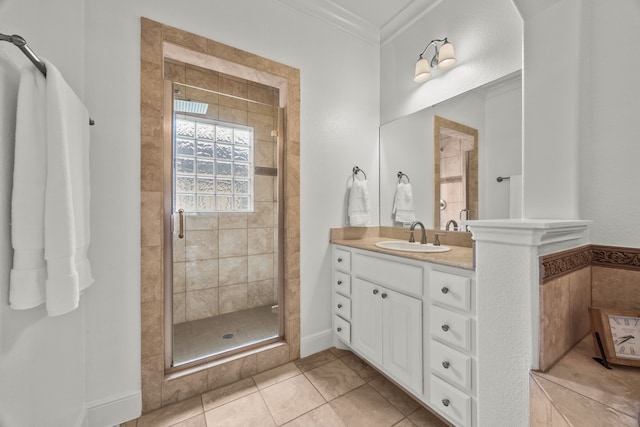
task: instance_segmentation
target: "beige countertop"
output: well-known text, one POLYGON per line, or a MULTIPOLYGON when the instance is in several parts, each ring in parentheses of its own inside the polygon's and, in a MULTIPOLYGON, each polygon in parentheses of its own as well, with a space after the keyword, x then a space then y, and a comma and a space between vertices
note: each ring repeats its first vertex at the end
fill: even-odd
POLYGON ((387 237, 364 237, 357 239, 332 239, 329 241, 333 244, 360 249, 406 258, 471 270, 475 269, 473 261, 473 249, 469 247, 446 245, 452 249, 448 252, 432 253, 425 253, 407 252, 383 249, 374 245, 378 242, 393 240, 400 240, 387 237))

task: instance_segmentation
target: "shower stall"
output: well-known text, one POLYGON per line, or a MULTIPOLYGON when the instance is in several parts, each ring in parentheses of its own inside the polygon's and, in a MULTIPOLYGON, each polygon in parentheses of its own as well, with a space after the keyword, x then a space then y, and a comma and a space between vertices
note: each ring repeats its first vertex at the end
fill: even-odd
POLYGON ((283 335, 283 256, 282 164, 283 111, 279 106, 279 90, 272 87, 166 58, 164 106, 165 128, 164 165, 165 324, 165 367, 170 370, 218 358, 281 339, 283 335))

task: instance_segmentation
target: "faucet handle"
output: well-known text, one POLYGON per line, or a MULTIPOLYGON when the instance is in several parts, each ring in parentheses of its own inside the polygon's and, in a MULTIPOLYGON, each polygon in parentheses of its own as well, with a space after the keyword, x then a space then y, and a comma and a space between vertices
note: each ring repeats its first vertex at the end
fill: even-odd
POLYGON ((439 236, 443 236, 447 234, 445 233, 435 233, 435 238, 433 244, 435 246, 440 246, 441 244, 439 238, 439 236))

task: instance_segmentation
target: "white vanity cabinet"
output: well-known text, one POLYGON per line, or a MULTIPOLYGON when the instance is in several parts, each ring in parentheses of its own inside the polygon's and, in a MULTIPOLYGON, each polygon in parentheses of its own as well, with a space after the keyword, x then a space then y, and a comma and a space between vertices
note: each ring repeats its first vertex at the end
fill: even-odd
POLYGON ((333 314, 335 336, 364 359, 456 426, 474 427, 476 379, 475 343, 474 271, 344 246, 332 245, 333 314))

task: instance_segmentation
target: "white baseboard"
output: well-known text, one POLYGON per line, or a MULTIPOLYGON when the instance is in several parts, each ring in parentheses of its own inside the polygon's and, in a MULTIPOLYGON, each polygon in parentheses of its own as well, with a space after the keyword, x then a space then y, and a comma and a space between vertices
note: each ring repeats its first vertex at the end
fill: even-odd
POLYGON ((133 419, 138 418, 141 414, 141 391, 137 390, 110 396, 106 398, 88 403, 88 427, 112 427, 133 419))
POLYGON ((305 357, 310 355, 327 349, 333 346, 333 332, 331 328, 310 335, 302 337, 300 342, 301 350, 301 357, 305 357))

